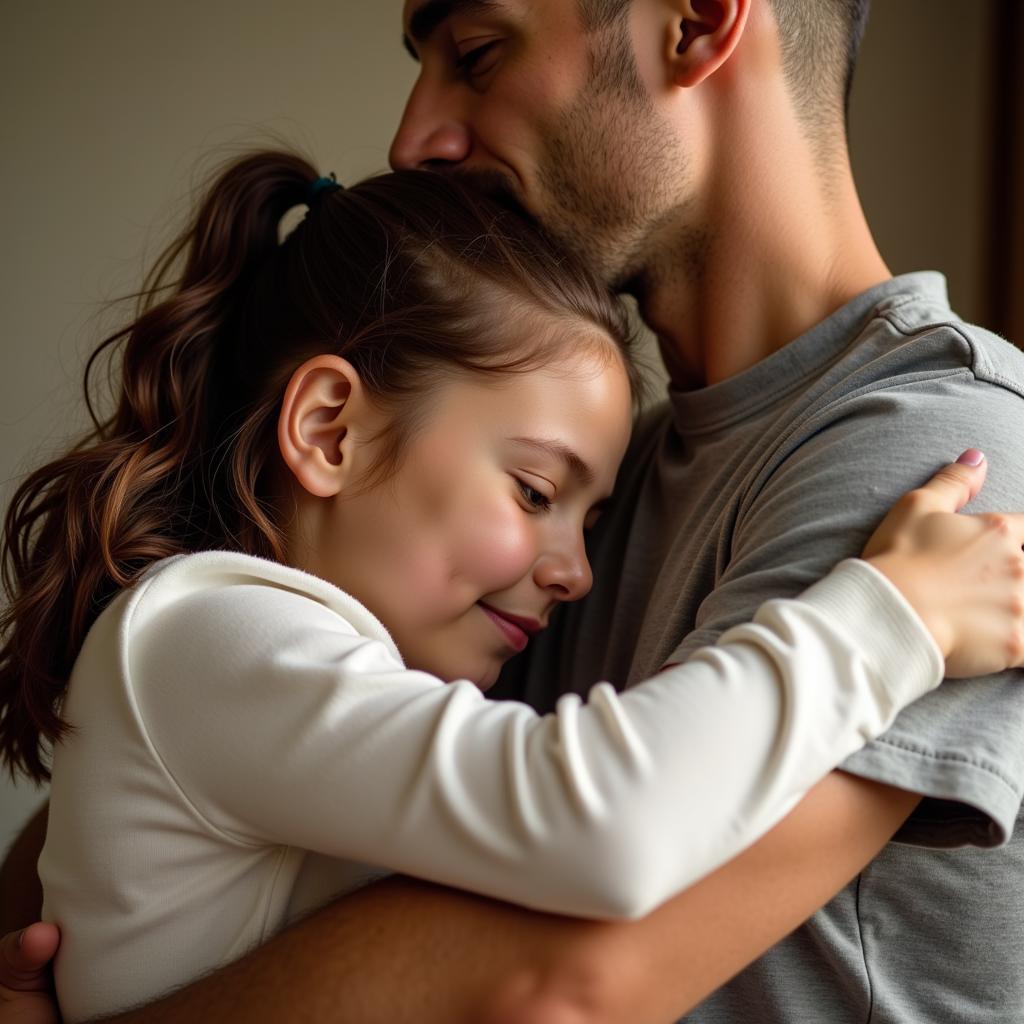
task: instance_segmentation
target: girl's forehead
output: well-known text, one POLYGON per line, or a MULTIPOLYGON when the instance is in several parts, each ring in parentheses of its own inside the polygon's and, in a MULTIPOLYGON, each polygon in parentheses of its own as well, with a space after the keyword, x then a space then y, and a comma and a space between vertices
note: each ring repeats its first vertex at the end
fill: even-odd
POLYGON ((466 433, 485 436, 498 443, 517 446, 524 453, 562 464, 578 477, 606 489, 628 442, 632 415, 631 391, 623 363, 614 351, 592 347, 566 352, 548 363, 529 370, 502 374, 494 377, 474 373, 463 376, 438 395, 436 426, 454 439, 466 433))

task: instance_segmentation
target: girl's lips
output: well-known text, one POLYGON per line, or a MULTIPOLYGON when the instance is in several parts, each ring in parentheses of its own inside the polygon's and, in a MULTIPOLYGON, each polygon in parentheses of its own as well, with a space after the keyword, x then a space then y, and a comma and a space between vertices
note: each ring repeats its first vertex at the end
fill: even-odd
POLYGON ((527 646, 530 633, 539 630, 540 625, 532 621, 500 612, 479 601, 480 606, 496 626, 510 647, 517 653, 522 651, 527 646))

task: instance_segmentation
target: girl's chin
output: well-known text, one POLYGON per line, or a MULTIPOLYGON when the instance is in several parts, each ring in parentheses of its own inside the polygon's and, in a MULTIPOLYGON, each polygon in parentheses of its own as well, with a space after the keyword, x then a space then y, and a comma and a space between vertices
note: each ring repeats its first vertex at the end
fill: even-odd
POLYGON ((499 665, 486 673, 480 678, 474 680, 475 684, 482 691, 486 691, 495 684, 499 676, 501 666, 499 665))
POLYGON ((487 690, 498 682, 498 678, 501 673, 503 663, 499 662, 494 665, 481 669, 479 665, 475 666, 471 669, 467 666, 467 671, 453 676, 449 675, 442 677, 451 683, 458 679, 469 679, 478 689, 487 690))

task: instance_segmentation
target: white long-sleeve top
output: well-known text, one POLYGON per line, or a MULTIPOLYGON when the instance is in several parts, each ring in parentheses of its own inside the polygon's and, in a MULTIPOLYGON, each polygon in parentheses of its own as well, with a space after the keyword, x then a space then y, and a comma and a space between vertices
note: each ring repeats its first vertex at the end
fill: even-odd
POLYGON ((406 667, 383 625, 356 600, 322 580, 279 564, 223 551, 165 559, 110 604, 91 629, 73 671, 64 710, 75 731, 55 750, 48 836, 39 866, 45 894, 44 916, 63 928, 56 973, 61 1010, 70 1023, 150 999, 244 953, 303 912, 386 871, 398 871, 548 911, 607 918, 640 916, 734 856, 776 823, 817 779, 892 722, 897 710, 939 683, 943 662, 931 638, 899 592, 865 562, 849 560, 797 600, 768 602, 753 622, 728 631, 717 645, 621 694, 601 682, 585 702, 569 695, 546 717, 519 703, 490 701, 469 681, 449 683, 406 667))

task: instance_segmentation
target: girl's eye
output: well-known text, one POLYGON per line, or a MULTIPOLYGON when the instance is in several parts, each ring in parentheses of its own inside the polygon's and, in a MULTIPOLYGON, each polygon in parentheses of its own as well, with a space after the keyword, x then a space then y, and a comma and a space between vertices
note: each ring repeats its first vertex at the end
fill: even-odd
POLYGON ((455 63, 455 67, 460 75, 471 78, 482 75, 492 67, 492 63, 485 67, 481 65, 482 59, 498 45, 499 40, 492 40, 486 43, 476 47, 459 56, 455 63))
POLYGON ((550 509, 551 505, 551 500, 544 494, 524 481, 517 479, 518 486, 522 494, 528 505, 535 510, 540 511, 546 511, 550 509))

